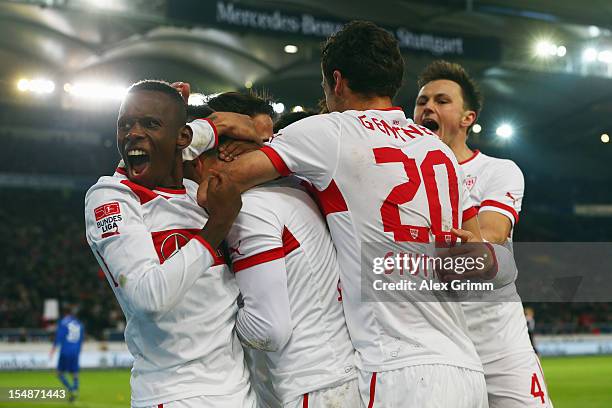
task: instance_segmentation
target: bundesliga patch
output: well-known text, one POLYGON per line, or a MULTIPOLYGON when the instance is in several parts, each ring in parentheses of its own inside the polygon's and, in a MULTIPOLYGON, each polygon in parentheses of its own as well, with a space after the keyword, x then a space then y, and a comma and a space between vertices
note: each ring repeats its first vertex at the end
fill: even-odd
POLYGON ((111 202, 102 205, 94 209, 94 213, 96 221, 96 226, 101 234, 101 238, 104 238, 119 234, 119 225, 123 220, 121 213, 120 207, 118 202, 111 202))

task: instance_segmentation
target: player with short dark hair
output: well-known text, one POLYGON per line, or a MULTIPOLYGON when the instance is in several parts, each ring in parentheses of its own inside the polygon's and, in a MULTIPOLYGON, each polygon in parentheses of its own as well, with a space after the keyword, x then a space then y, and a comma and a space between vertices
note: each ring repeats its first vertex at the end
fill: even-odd
POLYGON ((235 112, 253 117, 261 114, 269 116, 271 119, 274 115, 274 111, 269 101, 254 94, 237 92, 225 92, 211 98, 207 103, 208 106, 215 111, 220 112, 235 112))
MULTIPOLYGON (((513 161, 491 157, 469 147, 467 143, 468 135, 482 108, 482 97, 477 85, 464 68, 458 64, 440 60, 427 65, 418 80, 419 91, 414 111, 415 121, 435 132, 452 150, 465 174, 465 185, 478 211, 478 218, 483 238, 491 242, 505 246, 512 252, 512 232, 519 218, 524 191, 523 173, 513 161)), ((527 326, 519 296, 514 302, 462 302, 470 335, 484 367, 489 403, 492 408, 535 407, 552 406, 539 362, 530 342, 527 326)), ((513 279, 508 285, 515 291, 513 279)), ((505 286, 504 293, 509 290, 505 286)))
POLYGON ((241 347, 234 331, 237 308, 238 287, 218 248, 242 205, 238 190, 229 184, 226 176, 213 173, 208 185, 209 198, 205 211, 196 202, 197 184, 183 178, 183 150, 191 143, 191 133, 187 127, 185 102, 170 84, 158 81, 143 81, 132 86, 121 104, 117 122, 117 145, 126 167, 117 169, 113 176, 100 178, 88 191, 85 198, 86 235, 88 242, 126 317, 125 340, 134 359, 131 380, 131 406, 136 407, 192 408, 199 407, 254 408, 255 403, 241 347))
POLYGON ((207 106, 217 112, 237 113, 249 116, 253 121, 255 127, 261 135, 271 135, 273 128, 273 123, 274 111, 269 101, 259 97, 254 94, 248 94, 237 92, 226 92, 218 95, 208 101, 207 106))
MULTIPOLYGON (((403 63, 397 42, 389 32, 371 23, 352 22, 328 39, 322 50, 322 77, 327 106, 331 113, 309 117, 284 128, 261 150, 244 154, 240 159, 227 164, 227 171, 242 190, 293 173, 310 182, 317 191, 337 251, 341 272, 343 305, 352 342, 356 349, 359 385, 363 405, 372 407, 401 406, 437 407, 444 406, 474 408, 487 406, 485 383, 481 363, 468 336, 461 305, 450 302, 412 302, 408 293, 404 302, 362 302, 361 279, 361 246, 363 242, 376 242, 391 245, 399 241, 434 242, 455 240, 455 234, 476 242, 480 236, 475 210, 470 206, 459 166, 451 150, 429 130, 414 124, 392 101, 402 82, 403 63)), ((488 279, 492 264, 490 255, 481 276, 488 279)), ((197 199, 205 201, 206 191, 200 188, 197 199)))
POLYGON ((278 118, 278 120, 274 123, 274 127, 273 129, 275 133, 295 122, 317 114, 317 113, 306 110, 302 111, 290 112, 284 114, 278 118))
MULTIPOLYGON (((322 46, 321 59, 321 65, 324 78, 328 85, 332 88, 336 87, 338 79, 337 73, 341 73, 341 77, 347 81, 347 85, 354 93, 368 97, 385 97, 394 98, 402 83, 404 65, 397 41, 390 33, 370 22, 364 21, 353 21, 345 26, 344 29, 331 36, 322 46)), ((339 109, 328 106, 330 101, 326 98, 328 108, 332 111, 339 109)))
POLYGON ((58 323, 56 335, 54 343, 50 353, 51 357, 59 346, 59 356, 57 368, 57 375, 60 380, 68 392, 69 401, 73 401, 78 394, 79 386, 79 373, 80 369, 79 360, 84 334, 84 327, 77 317, 77 309, 75 305, 67 304, 63 306, 63 317, 58 323), (72 384, 66 377, 66 373, 70 374, 72 378, 72 384))

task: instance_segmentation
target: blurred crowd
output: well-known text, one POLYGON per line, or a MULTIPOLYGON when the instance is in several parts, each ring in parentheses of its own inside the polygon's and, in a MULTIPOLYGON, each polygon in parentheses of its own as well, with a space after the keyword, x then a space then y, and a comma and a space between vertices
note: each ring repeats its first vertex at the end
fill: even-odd
POLYGON ((105 328, 121 327, 123 317, 114 296, 103 275, 99 274, 99 268, 85 240, 83 213, 83 191, 37 191, 1 189, 0 198, 3 204, 0 208, 0 250, 4 263, 2 284, 0 288, 0 328, 43 328, 51 323, 43 320, 44 300, 52 298, 64 302, 73 302, 79 306, 79 315, 86 326, 87 334, 99 339, 105 328))
MULTIPOLYGON (((85 240, 83 212, 84 191, 72 190, 41 190, 2 188, 0 192, 0 253, 4 261, 2 284, 0 288, 0 329, 21 328, 43 329, 51 323, 43 320, 44 299, 54 298, 62 302, 74 302, 80 306, 80 317, 86 327, 87 335, 94 338, 104 338, 109 329, 120 331, 123 327, 123 315, 85 240)), ((536 333, 566 334, 571 333, 612 333, 612 306, 605 303, 532 303, 535 313, 536 333)), ((536 208, 519 222, 515 241, 604 241, 612 227, 598 218, 589 219, 550 214, 538 214, 536 208), (576 231, 570 236, 559 231, 576 231)))

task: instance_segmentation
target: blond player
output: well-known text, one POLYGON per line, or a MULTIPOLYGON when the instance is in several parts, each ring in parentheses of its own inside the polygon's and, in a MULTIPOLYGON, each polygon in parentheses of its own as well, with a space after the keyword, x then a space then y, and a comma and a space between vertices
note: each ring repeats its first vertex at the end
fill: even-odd
MULTIPOLYGON (((464 182, 475 205, 479 208, 478 217, 483 238, 493 243, 504 244, 511 248, 512 232, 519 218, 524 191, 523 173, 513 161, 491 157, 468 147, 467 140, 468 134, 481 109, 482 99, 475 83, 461 66, 443 61, 436 61, 425 68, 418 81, 419 91, 414 112, 415 121, 435 132, 452 150, 460 164, 466 177, 464 182)), ((475 345, 484 367, 490 406, 495 408, 552 407, 540 364, 530 342, 526 322, 520 301, 512 302, 477 302, 463 303, 470 336, 475 345)))
POLYGON ((185 125, 186 116, 185 105, 177 91, 165 83, 157 81, 143 81, 132 86, 121 106, 117 126, 117 143, 126 168, 117 170, 114 176, 101 178, 87 193, 85 200, 86 236, 91 249, 104 272, 126 317, 125 339, 134 360, 131 379, 132 407, 201 408, 254 408, 255 403, 243 357, 243 352, 234 330, 238 289, 229 269, 215 248, 220 244, 240 208, 241 202, 237 191, 227 183, 227 179, 216 177, 209 186, 208 215, 196 202, 196 184, 182 178, 181 151, 189 145, 191 136, 185 125))
MULTIPOLYGON (((467 193, 463 188, 463 175, 451 150, 428 130, 412 123, 400 108, 393 107, 392 98, 402 84, 403 64, 397 41, 386 31, 368 22, 351 22, 329 39, 322 50, 323 87, 330 114, 313 116, 292 124, 279 132, 269 145, 259 151, 248 153, 228 165, 228 172, 242 190, 293 173, 308 180, 315 187, 338 254, 344 309, 351 340, 356 349, 362 407, 391 407, 398 406, 478 408, 487 406, 485 383, 481 363, 468 336, 461 305, 453 303, 423 302, 367 302, 361 300, 361 245, 365 242, 395 243, 408 241, 429 242, 436 240, 452 240, 453 231, 462 226, 479 238, 478 224, 467 193)), ((205 202, 206 190, 200 187, 198 199, 205 202)))

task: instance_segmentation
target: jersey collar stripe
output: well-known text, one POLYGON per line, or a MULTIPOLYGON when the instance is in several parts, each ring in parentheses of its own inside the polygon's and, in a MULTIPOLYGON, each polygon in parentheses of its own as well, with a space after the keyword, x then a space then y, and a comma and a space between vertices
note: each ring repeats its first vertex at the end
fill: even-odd
POLYGON ((464 223, 472 218, 478 214, 478 209, 474 207, 471 207, 463 211, 462 218, 462 223, 464 223))
POLYGON ((283 246, 278 248, 274 248, 233 262, 233 268, 234 274, 245 269, 261 264, 275 260, 283 258, 285 254, 283 246))
POLYGON ((270 146, 265 146, 260 149, 263 153, 267 155, 270 160, 275 168, 281 176, 287 176, 292 173, 278 153, 270 146))
POLYGON ((121 180, 121 183, 129 187, 139 199, 141 206, 152 200, 156 198, 159 195, 154 192, 143 186, 137 184, 131 181, 126 179, 127 180, 121 180))
POLYGON ((467 159, 458 163, 461 165, 467 163, 475 158, 480 152, 477 148, 472 155, 472 156, 467 159))
POLYGON ((154 191, 158 191, 162 193, 173 194, 179 195, 182 194, 186 194, 186 190, 185 188, 179 189, 173 189, 158 187, 156 187, 154 191))
POLYGON ((393 106, 393 107, 378 109, 370 109, 368 110, 386 111, 403 111, 403 108, 398 106, 393 106))
POLYGON ((518 223, 519 218, 518 214, 514 208, 508 205, 492 200, 486 200, 482 202, 480 206, 480 210, 487 206, 494 207, 504 210, 510 213, 514 218, 514 223, 518 223))
POLYGON ((117 167, 115 171, 120 174, 126 176, 127 176, 127 172, 125 168, 119 167, 117 167))

